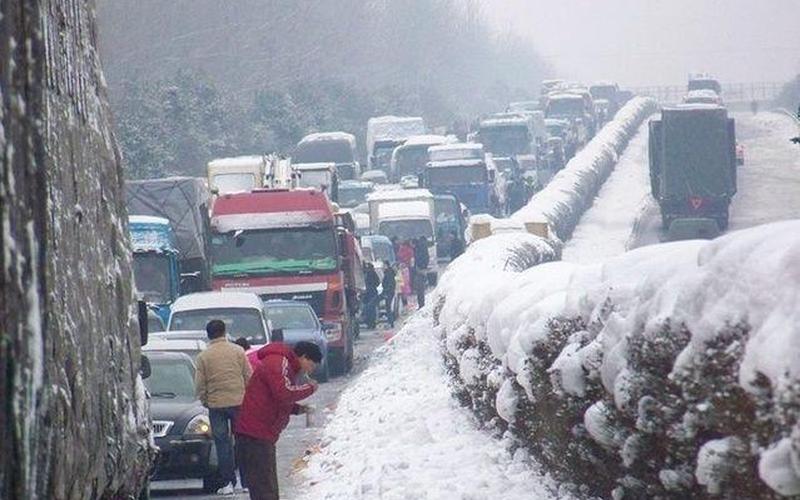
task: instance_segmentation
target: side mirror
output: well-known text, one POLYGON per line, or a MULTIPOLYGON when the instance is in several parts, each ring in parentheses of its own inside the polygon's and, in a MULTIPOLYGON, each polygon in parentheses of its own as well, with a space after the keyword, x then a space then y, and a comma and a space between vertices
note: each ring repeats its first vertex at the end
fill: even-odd
POLYGON ((139 326, 140 344, 142 346, 146 345, 148 341, 149 332, 148 323, 148 309, 147 305, 145 301, 141 300, 137 302, 138 311, 137 309, 137 317, 139 326))
POLYGON ((215 186, 210 189, 210 194, 211 194, 215 196, 219 195, 219 187, 215 186))
POLYGON ((142 354, 140 360, 140 374, 142 379, 146 379, 150 377, 152 373, 151 365, 149 359, 146 355, 142 354))

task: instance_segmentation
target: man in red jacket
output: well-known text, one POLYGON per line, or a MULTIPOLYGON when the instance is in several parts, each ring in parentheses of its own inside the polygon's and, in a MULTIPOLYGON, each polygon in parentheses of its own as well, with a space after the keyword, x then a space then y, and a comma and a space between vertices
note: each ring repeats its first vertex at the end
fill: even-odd
POLYGON ((309 376, 323 359, 319 346, 309 342, 298 342, 293 349, 280 341, 268 345, 258 351, 259 362, 246 388, 235 428, 237 456, 237 462, 241 464, 245 483, 249 489, 251 500, 279 500, 275 446, 280 434, 289 422, 290 415, 306 413, 308 408, 297 403, 312 395, 318 386, 311 378, 305 383, 299 384, 297 379, 302 375, 309 376))

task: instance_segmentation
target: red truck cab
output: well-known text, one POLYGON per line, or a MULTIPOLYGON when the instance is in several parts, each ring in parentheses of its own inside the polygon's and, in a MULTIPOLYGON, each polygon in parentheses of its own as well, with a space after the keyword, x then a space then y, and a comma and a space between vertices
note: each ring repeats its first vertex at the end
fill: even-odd
POLYGON ((356 326, 346 292, 345 265, 347 250, 342 247, 332 205, 324 193, 314 189, 281 190, 277 189, 257 189, 250 192, 224 194, 217 198, 212 209, 211 228, 212 286, 214 290, 249 291, 256 293, 264 300, 275 299, 301 300, 310 304, 325 325, 328 343, 329 365, 334 373, 346 373, 352 365, 354 335, 356 326))

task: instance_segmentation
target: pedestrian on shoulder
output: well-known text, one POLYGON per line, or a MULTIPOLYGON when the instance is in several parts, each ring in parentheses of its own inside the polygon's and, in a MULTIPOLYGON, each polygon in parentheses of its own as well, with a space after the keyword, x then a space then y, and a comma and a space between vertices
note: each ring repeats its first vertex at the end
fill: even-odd
POLYGON ((362 318, 367 327, 371 329, 375 328, 376 320, 376 309, 379 298, 378 293, 378 288, 381 282, 379 277, 372 263, 366 263, 364 267, 365 269, 365 290, 363 304, 364 302, 364 317, 362 318))
POLYGON ((220 320, 210 320, 206 327, 207 335, 209 340, 208 347, 197 356, 196 363, 195 384, 197 397, 208 410, 211 429, 217 452, 220 478, 223 484, 217 493, 222 494, 233 494, 237 482, 235 472, 236 468, 232 437, 233 427, 243 400, 245 389, 252 373, 251 367, 242 348, 238 345, 228 341, 226 334, 226 324, 220 320))
POLYGON ((310 410, 298 402, 312 395, 317 390, 317 383, 308 377, 322 361, 322 353, 315 343, 300 341, 292 348, 282 342, 270 344, 259 351, 260 361, 247 387, 235 429, 237 444, 237 457, 243 469, 244 479, 249 489, 251 500, 279 500, 277 472, 276 445, 281 433, 288 423, 291 414, 304 414, 310 410), (301 376, 307 380, 301 384, 301 376))
POLYGON ((415 241, 414 254, 415 267, 420 270, 424 270, 428 269, 430 262, 428 243, 427 237, 421 236, 415 241))
POLYGON ((396 273, 392 265, 389 261, 384 261, 384 274, 382 282, 382 291, 381 298, 385 305, 387 313, 387 317, 390 327, 394 327, 394 301, 396 293, 396 288, 397 282, 396 273))

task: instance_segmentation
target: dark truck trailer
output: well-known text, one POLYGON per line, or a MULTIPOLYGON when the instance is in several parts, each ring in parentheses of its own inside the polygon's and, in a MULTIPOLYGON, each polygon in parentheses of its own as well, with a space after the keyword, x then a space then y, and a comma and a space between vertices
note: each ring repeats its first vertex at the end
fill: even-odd
POLYGON ((208 241, 210 232, 209 209, 210 194, 204 179, 191 177, 169 177, 169 178, 127 181, 125 185, 127 209, 130 215, 143 215, 161 217, 169 220, 175 233, 176 241, 180 256, 181 294, 211 289, 211 279, 208 241))
POLYGON ((680 105, 675 107, 662 109, 661 120, 652 120, 649 125, 649 159, 652 196, 659 202, 664 229, 669 233, 675 221, 680 220, 681 234, 685 234, 686 219, 705 220, 703 231, 707 233, 709 219, 714 221, 721 232, 727 228, 730 202, 737 189, 734 119, 728 117, 726 108, 710 105, 680 105))

